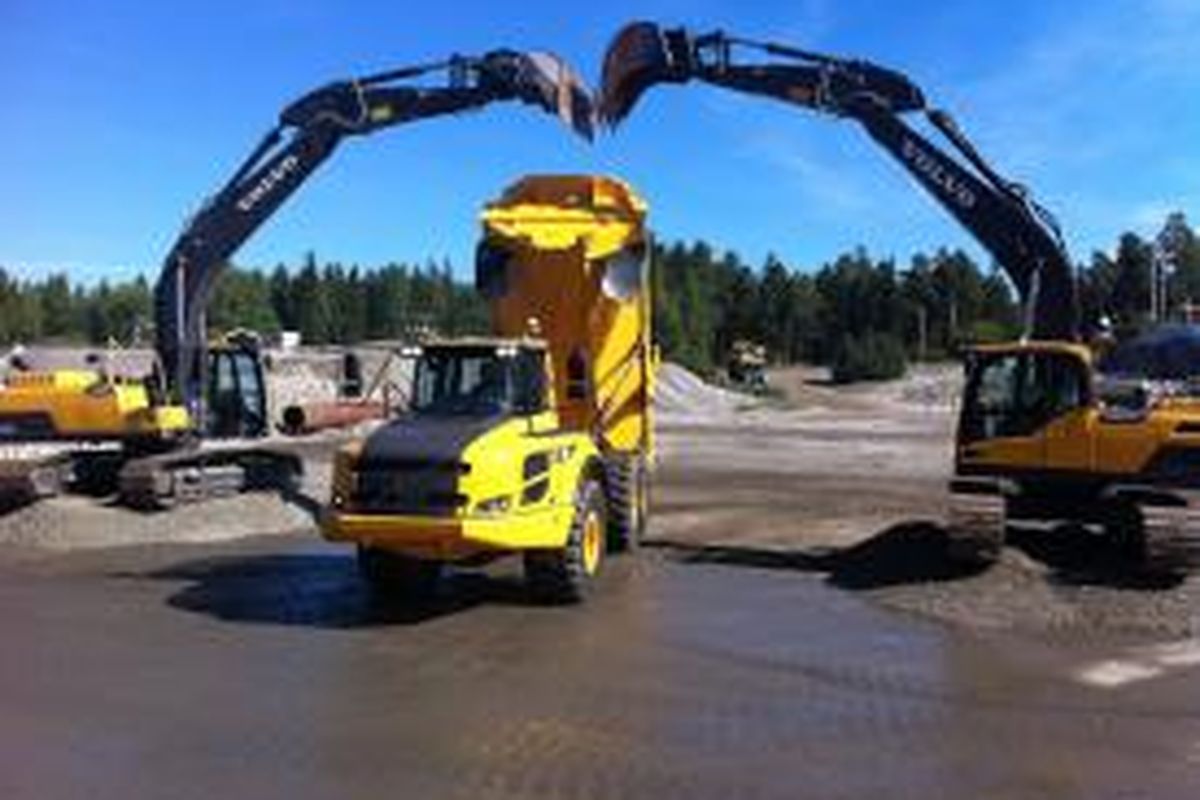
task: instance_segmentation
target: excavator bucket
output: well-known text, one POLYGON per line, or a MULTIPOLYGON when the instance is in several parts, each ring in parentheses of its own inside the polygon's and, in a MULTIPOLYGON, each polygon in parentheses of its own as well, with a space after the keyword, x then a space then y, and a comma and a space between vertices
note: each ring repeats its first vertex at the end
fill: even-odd
POLYGON ((565 61, 553 53, 542 51, 532 51, 521 54, 519 76, 522 94, 526 99, 536 103, 552 114, 557 114, 564 123, 578 134, 589 140, 593 139, 595 114, 592 91, 565 61))
POLYGON ((606 51, 602 71, 602 83, 597 115, 602 123, 615 128, 629 113, 642 94, 650 87, 661 82, 684 82, 689 77, 690 47, 682 32, 665 33, 658 25, 648 22, 635 22, 625 26, 614 38, 606 51))

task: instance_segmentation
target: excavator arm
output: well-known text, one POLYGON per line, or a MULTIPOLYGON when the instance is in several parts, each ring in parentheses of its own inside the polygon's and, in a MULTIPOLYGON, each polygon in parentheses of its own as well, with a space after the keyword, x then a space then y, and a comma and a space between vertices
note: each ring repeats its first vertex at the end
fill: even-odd
POLYGON ((341 140, 418 120, 479 108, 497 101, 520 100, 557 115, 578 134, 591 139, 593 114, 590 92, 563 61, 549 53, 497 50, 478 58, 455 56, 443 62, 402 68, 358 79, 333 83, 308 93, 284 109, 278 121, 224 185, 189 222, 169 252, 155 289, 156 343, 168 395, 185 405, 196 420, 201 417, 205 368, 205 313, 215 280, 234 253, 291 196, 334 151, 341 140), (417 85, 414 80, 435 73, 445 78, 440 85, 417 85))
POLYGON ((782 45, 734 38, 720 32, 694 37, 683 29, 664 30, 652 23, 636 22, 619 31, 606 53, 597 115, 612 128, 621 123, 647 88, 659 83, 685 83, 693 79, 746 93, 759 95, 854 120, 993 255, 1014 284, 1026 311, 1026 334, 1039 339, 1077 339, 1079 323, 1074 275, 1058 226, 1051 213, 1036 203, 1024 187, 1001 177, 976 150, 947 113, 929 107, 922 91, 903 74, 865 61, 839 58, 782 45), (930 123, 950 143, 955 157, 909 126, 901 116, 922 111, 930 123), (739 50, 758 51, 779 60, 762 63, 742 63, 739 50))

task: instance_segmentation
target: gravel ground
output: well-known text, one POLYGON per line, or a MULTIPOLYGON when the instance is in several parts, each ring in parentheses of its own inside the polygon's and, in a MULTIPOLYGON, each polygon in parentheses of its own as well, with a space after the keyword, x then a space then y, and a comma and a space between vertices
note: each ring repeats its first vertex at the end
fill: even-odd
POLYGON ((1130 569, 1102 538, 1077 529, 1010 530, 1009 543, 998 562, 985 570, 966 570, 946 557, 944 534, 938 525, 944 514, 959 377, 957 368, 922 368, 903 381, 845 388, 829 387, 820 370, 792 369, 771 376, 785 398, 785 405, 732 403, 725 391, 696 404, 717 412, 704 416, 667 407, 660 415, 662 461, 652 529, 656 542, 691 559, 824 573, 829 582, 883 607, 960 626, 1074 638, 1176 638, 1200 635, 1200 576, 1181 581, 1149 578, 1130 569))

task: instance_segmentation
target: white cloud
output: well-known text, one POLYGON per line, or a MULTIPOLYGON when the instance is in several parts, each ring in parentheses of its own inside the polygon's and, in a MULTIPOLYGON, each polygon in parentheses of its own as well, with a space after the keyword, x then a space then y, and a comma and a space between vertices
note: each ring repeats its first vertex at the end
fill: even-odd
POLYGON ((746 153, 766 160, 795 178, 794 184, 814 203, 808 208, 828 211, 835 214, 865 210, 872 205, 872 197, 855 178, 854 174, 843 166, 826 161, 808 150, 800 142, 790 142, 776 137, 760 136, 751 140, 746 147, 746 153))

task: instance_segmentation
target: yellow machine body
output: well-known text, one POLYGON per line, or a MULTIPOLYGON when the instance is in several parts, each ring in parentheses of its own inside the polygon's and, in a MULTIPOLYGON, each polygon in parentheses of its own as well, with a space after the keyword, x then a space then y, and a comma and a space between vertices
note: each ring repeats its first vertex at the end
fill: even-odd
MULTIPOLYGON (((1047 363, 1052 360, 1066 369, 1076 368, 1081 392, 1044 400, 1060 407, 1046 409, 1043 421, 1031 430, 1005 435, 1003 430, 986 437, 975 437, 960 429, 957 457, 961 472, 982 472, 1076 476, 1080 478, 1128 478, 1159 482, 1173 479, 1168 457, 1176 463, 1193 453, 1200 466, 1200 399, 1181 397, 1147 398, 1143 407, 1126 413, 1101 397, 1094 370, 1092 350, 1082 345, 1061 342, 1030 342, 978 347, 973 356, 986 361, 1021 358, 1047 363)), ((1200 485, 1200 473, 1194 480, 1200 485)))
MULTIPOLYGON (((580 478, 594 461, 597 452, 589 436, 561 430, 552 411, 526 419, 510 419, 472 439, 460 453, 460 463, 470 465, 470 471, 460 476, 455 491, 465 500, 450 513, 438 515, 365 511, 355 506, 355 463, 361 454, 362 442, 349 445, 337 454, 332 503, 323 523, 326 538, 394 550, 426 559, 456 561, 488 552, 562 547, 574 510, 574 494, 580 478)), ((395 478, 403 480, 405 476, 397 469, 395 478)))
MULTIPOLYGON (((489 303, 493 338, 436 342, 425 345, 421 358, 498 354, 536 364, 545 395, 537 409, 489 418, 435 418, 412 413, 341 449, 335 460, 332 499, 321 521, 324 537, 420 559, 447 561, 519 551, 562 550, 567 544, 582 487, 586 481, 605 482, 614 463, 646 465, 654 445, 650 405, 654 367, 650 336, 650 301, 646 265, 645 203, 624 183, 610 178, 583 176, 535 176, 517 182, 483 211, 481 252, 493 255, 491 273, 477 276, 477 284, 489 303)), ((644 487, 640 485, 616 500, 645 505, 644 487)))
POLYGON ((14 371, 0 387, 0 427, 5 438, 30 440, 52 439, 101 440, 139 438, 185 432, 189 428, 190 420, 185 408, 170 406, 154 406, 142 381, 106 377, 95 370, 14 371))
POLYGON ((1064 523, 1102 529, 1116 548, 1132 565, 1147 572, 1176 575, 1200 567, 1200 404, 1189 385, 1097 373, 1091 349, 1075 343, 1044 341, 1003 344, 975 348, 969 355, 967 377, 959 423, 946 529, 950 552, 973 560, 995 558, 1004 542, 1009 522, 1064 523))

